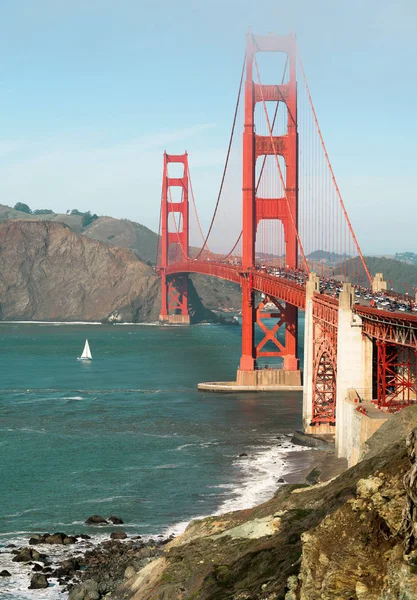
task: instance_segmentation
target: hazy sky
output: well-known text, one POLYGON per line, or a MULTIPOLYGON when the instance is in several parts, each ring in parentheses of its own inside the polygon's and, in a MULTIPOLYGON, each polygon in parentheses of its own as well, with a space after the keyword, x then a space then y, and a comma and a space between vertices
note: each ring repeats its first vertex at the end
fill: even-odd
POLYGON ((19 0, 14 2, 0 1, 0 202, 13 205, 18 201, 63 212, 72 208, 134 219, 157 231, 161 183, 162 153, 165 148, 172 153, 189 151, 194 186, 204 226, 208 223, 218 187, 228 139, 248 25, 257 33, 285 33, 295 29, 326 144, 355 230, 364 252, 416 251, 417 123, 416 109, 417 79, 417 4, 415 0, 176 0, 19 0))

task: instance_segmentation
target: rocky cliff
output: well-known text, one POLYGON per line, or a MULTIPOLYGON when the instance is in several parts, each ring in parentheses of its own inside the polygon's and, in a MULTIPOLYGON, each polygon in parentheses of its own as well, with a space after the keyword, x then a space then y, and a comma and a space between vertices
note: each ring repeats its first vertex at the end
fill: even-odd
POLYGON ((408 439, 408 449, 405 439, 406 433, 417 426, 417 407, 411 407, 396 415, 381 428, 378 437, 368 445, 368 458, 331 481, 311 486, 283 486, 271 500, 252 509, 192 522, 183 535, 169 544, 163 554, 132 576, 132 569, 125 571, 129 579, 110 597, 114 600, 266 600, 417 600, 417 525, 416 462, 417 428, 408 439))
MULTIPOLYGON (((132 322, 153 321, 158 319, 160 304, 160 289, 159 280, 152 268, 139 259, 133 251, 110 246, 76 233, 65 225, 47 221, 22 221, 6 221, 0 225, 0 318, 4 320, 49 320, 70 321, 74 320, 93 321, 114 320, 132 322)), ((189 293, 194 320, 214 320, 214 315, 205 309, 192 285, 189 293)))

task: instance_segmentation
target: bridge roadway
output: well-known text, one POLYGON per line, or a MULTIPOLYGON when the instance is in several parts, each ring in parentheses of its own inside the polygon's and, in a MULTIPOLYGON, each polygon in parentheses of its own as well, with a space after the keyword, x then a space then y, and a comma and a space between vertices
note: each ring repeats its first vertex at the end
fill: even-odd
MULTIPOLYGON (((251 287, 257 291, 289 303, 302 310, 306 308, 306 278, 304 273, 295 273, 291 270, 279 269, 280 275, 276 276, 261 269, 251 272, 251 287)), ((353 310, 367 322, 365 330, 371 337, 379 337, 378 332, 385 328, 387 335, 393 337, 393 342, 398 343, 397 334, 389 332, 397 331, 402 328, 404 332, 404 340, 408 340, 406 345, 417 347, 417 315, 407 314, 400 312, 387 311, 371 307, 369 303, 360 299, 353 310)), ((198 273, 231 281, 240 285, 243 277, 248 277, 247 273, 243 272, 240 265, 211 261, 188 260, 168 265, 165 270, 167 276, 186 273, 198 273)), ((322 290, 324 294, 336 300, 333 294, 322 290)))

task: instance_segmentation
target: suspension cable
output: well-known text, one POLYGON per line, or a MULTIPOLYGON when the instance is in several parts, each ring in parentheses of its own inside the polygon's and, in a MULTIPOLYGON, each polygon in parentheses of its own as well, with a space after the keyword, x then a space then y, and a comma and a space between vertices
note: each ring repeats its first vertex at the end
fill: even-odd
POLYGON ((225 163, 224 167, 220 186, 213 216, 211 220, 210 226, 202 247, 200 251, 194 259, 195 261, 199 258, 207 244, 208 239, 211 233, 212 229, 219 205, 220 200, 224 184, 225 178, 230 156, 233 138, 237 119, 238 109, 239 107, 245 67, 246 57, 246 51, 245 55, 242 68, 237 99, 235 109, 232 127, 229 142, 225 163))
POLYGON ((332 179, 338 197, 352 237, 370 284, 372 284, 372 278, 368 269, 358 242, 353 229, 339 188, 333 170, 327 151, 319 124, 307 81, 306 75, 305 73, 298 46, 297 47, 297 54, 307 94, 320 140, 325 157, 332 179))
MULTIPOLYGON (((197 209, 194 196, 191 178, 190 170, 188 165, 187 164, 188 178, 189 184, 192 201, 195 214, 200 234, 204 243, 205 242, 205 238, 202 229, 197 209)), ((213 254, 210 250, 207 243, 207 239, 206 242, 206 249, 209 254, 213 254)))
POLYGON ((163 198, 162 197, 163 195, 161 191, 161 198, 160 209, 159 218, 158 235, 156 251, 156 266, 158 266, 159 255, 160 251, 160 246, 162 243, 161 224, 162 226, 162 202, 163 198))

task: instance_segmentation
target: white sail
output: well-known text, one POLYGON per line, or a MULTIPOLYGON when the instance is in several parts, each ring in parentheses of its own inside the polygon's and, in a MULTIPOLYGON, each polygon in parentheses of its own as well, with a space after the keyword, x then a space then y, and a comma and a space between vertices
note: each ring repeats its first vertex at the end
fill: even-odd
POLYGON ((88 339, 86 339, 86 340, 83 352, 81 356, 82 359, 92 359, 92 357, 88 341, 88 339))

